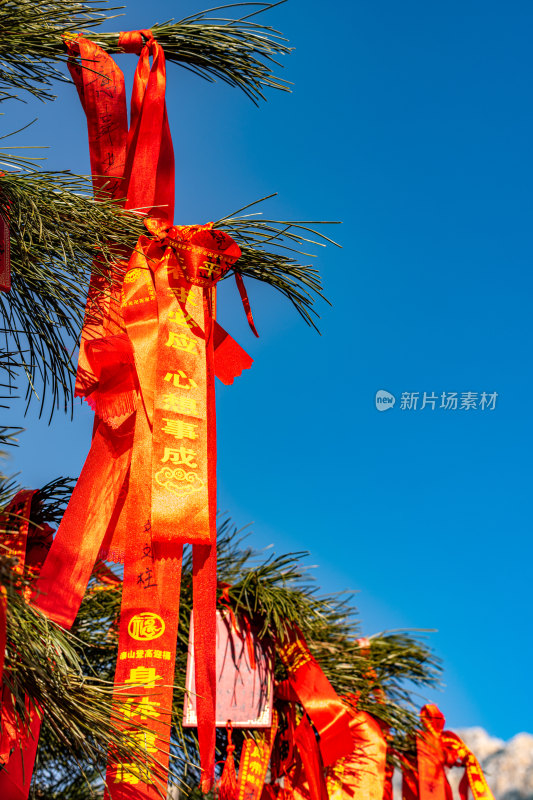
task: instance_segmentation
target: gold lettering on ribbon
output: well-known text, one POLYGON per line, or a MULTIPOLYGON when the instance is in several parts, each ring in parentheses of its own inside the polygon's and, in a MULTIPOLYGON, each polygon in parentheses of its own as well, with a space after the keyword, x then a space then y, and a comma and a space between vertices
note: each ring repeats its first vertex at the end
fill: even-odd
POLYGON ((146 641, 158 638, 164 633, 165 628, 165 624, 162 618, 158 615, 152 612, 143 612, 132 617, 128 625, 128 632, 131 637, 138 641, 146 641))
POLYGON ((293 673, 313 659, 310 652, 305 644, 300 638, 295 641, 287 644, 279 648, 279 653, 281 658, 289 672, 293 673))

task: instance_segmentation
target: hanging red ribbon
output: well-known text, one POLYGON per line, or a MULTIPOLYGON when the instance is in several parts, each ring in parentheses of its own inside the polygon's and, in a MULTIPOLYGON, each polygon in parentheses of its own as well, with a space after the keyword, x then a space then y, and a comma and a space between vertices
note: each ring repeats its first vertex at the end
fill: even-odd
POLYGON ((282 645, 278 645, 278 652, 289 673, 288 680, 311 719, 320 737, 320 749, 325 767, 341 758, 349 755, 352 749, 352 738, 350 728, 350 713, 346 705, 338 695, 311 654, 300 629, 293 625, 282 645))
POLYGON ((245 739, 241 754, 236 794, 236 800, 260 800, 278 727, 278 720, 276 711, 273 712, 272 726, 266 732, 256 733, 256 737, 245 739))
POLYGON ((162 773, 152 782, 133 765, 109 761, 108 791, 113 800, 127 796, 151 798, 165 791, 183 542, 193 543, 193 610, 195 630, 196 684, 203 791, 210 789, 214 774, 215 718, 216 491, 215 372, 228 384, 252 361, 215 322, 215 285, 241 254, 230 236, 210 226, 172 227, 174 196, 174 160, 165 102, 165 62, 163 50, 148 30, 120 35, 121 48, 140 55, 134 80, 130 125, 127 131, 123 75, 106 52, 80 37, 67 42, 70 55, 81 60, 70 67, 87 115, 95 196, 107 191, 130 209, 153 215, 145 220, 151 236, 141 236, 131 257, 116 263, 114 288, 107 292, 101 279, 92 279, 80 349, 76 393, 87 398, 97 415, 92 446, 38 582, 34 604, 66 628, 73 623, 97 556, 125 561, 118 662, 115 679, 116 722, 132 738, 139 718, 149 730, 141 745, 162 764, 162 773), (140 689, 145 704, 134 704, 140 689))
MULTIPOLYGON (((0 797, 10 800, 26 800, 30 788, 41 722, 41 712, 30 698, 26 698, 25 723, 23 723, 16 712, 9 686, 0 681, 2 702, 1 709, 0 763, 5 766, 0 773, 0 797)), ((4 555, 14 560, 14 572, 30 581, 37 575, 50 546, 52 530, 47 524, 38 528, 31 524, 32 504, 36 498, 36 490, 22 490, 8 503, 1 516, 0 542, 4 549, 4 555)), ((1 646, 2 669, 0 673, 2 677, 6 643, 6 594, 2 587, 1 603, 2 617, 2 639, 1 646)))
POLYGON ((381 726, 377 720, 365 711, 353 709, 351 715, 352 751, 351 755, 338 761, 328 769, 328 789, 330 800, 346 800, 350 798, 354 800, 383 800, 385 788, 386 754, 387 748, 385 737, 381 726))
POLYGON ((0 212, 0 291, 9 292, 11 288, 11 282, 10 233, 9 222, 5 215, 0 212))
POLYGON ((482 770, 475 756, 457 734, 444 730, 445 717, 435 704, 427 704, 420 711, 422 730, 417 737, 417 758, 416 763, 410 758, 402 757, 403 797, 408 800, 452 800, 452 791, 448 781, 445 768, 460 766, 464 767, 465 771, 459 787, 460 800, 467 800, 469 787, 475 800, 494 800, 493 795, 486 781, 482 770))

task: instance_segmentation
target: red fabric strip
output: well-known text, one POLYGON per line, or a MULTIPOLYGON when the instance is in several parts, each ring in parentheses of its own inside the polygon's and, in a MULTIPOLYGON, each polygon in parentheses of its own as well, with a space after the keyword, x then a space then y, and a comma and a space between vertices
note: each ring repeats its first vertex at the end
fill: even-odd
POLYGON ((235 278, 238 289, 245 311, 250 328, 256 337, 260 337, 255 327, 253 317, 249 300, 242 275, 238 272, 235 272, 235 278))
POLYGON ((350 753, 352 749, 352 737, 350 729, 350 713, 346 705, 337 694, 316 661, 312 656, 300 630, 294 625, 283 645, 278 647, 279 654, 288 670, 290 683, 310 717, 320 737, 320 748, 325 767, 350 753))
POLYGON ((151 37, 142 48, 134 79, 131 106, 131 115, 125 172, 126 184, 126 208, 138 210, 144 214, 163 219, 172 225, 174 214, 174 156, 165 101, 166 69, 163 48, 151 37), (150 54, 154 59, 150 69, 150 54))
POLYGON ((132 438, 132 425, 129 419, 116 432, 101 421, 98 426, 87 458, 34 589, 32 604, 56 622, 67 629, 71 627, 78 611, 108 526, 114 522, 119 495, 130 465, 132 438))
POLYGON ((182 545, 167 546, 162 550, 153 542, 150 521, 151 499, 150 483, 151 463, 147 455, 151 448, 151 430, 143 408, 137 412, 132 462, 133 490, 128 499, 128 541, 126 553, 114 700, 116 725, 121 728, 150 756, 157 760, 159 768, 151 777, 136 764, 119 761, 110 753, 107 776, 108 786, 106 796, 116 800, 135 797, 154 800, 166 794, 171 728, 171 715, 179 608, 182 550, 182 545), (134 727, 140 723, 145 730, 141 733, 134 727))
POLYGON ((193 605, 195 668, 195 680, 199 742, 202 768, 201 787, 204 792, 209 791, 214 781, 216 700, 216 613, 216 570, 217 558, 216 545, 197 545, 193 546, 193 605))
POLYGON ((295 739, 303 765, 306 779, 305 786, 309 794, 311 800, 328 800, 328 792, 324 775, 324 767, 316 737, 308 718, 304 716, 295 731, 295 739))

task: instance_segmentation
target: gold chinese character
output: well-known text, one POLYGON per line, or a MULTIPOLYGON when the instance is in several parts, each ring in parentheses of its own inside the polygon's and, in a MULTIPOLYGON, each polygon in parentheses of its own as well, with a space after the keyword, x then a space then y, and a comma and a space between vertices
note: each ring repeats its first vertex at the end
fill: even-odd
POLYGON ((171 347, 190 353, 196 353, 196 340, 184 334, 170 331, 168 340, 165 344, 166 346, 171 347))
POLYGON ((153 612, 142 612, 132 617, 128 625, 128 632, 131 637, 137 641, 147 641, 155 639, 162 635, 165 629, 165 624, 163 619, 158 615, 153 612))
MULTIPOLYGON (((180 287, 173 290, 173 291, 179 302, 183 304, 187 303, 194 306, 198 306, 197 300, 194 296, 192 292, 185 288, 180 287)), ((180 274, 175 270, 174 277, 180 277, 180 274)))
POLYGON ((193 388, 197 388, 197 384, 192 378, 188 377, 186 373, 179 369, 177 373, 167 373, 164 378, 165 381, 170 382, 172 381, 175 388, 180 388, 188 391, 193 388))
POLYGON ((129 720, 136 716, 143 720, 150 718, 156 718, 160 716, 160 713, 156 710, 160 706, 160 702, 155 702, 148 697, 134 698, 133 697, 122 703, 121 712, 124 719, 129 720))
POLYGON ((198 414, 197 405, 197 401, 189 397, 185 397, 175 394, 166 394, 163 398, 163 406, 165 410, 167 410, 188 415, 194 415, 198 414))
POLYGON ((163 463, 165 463, 170 460, 172 464, 179 464, 190 467, 194 469, 198 467, 198 465, 195 461, 196 451, 182 446, 178 448, 165 448, 163 463))
POLYGON ((218 268, 218 264, 207 261, 204 261, 203 264, 202 270, 206 272, 207 272, 208 277, 211 277, 214 271, 218 268))
MULTIPOLYGON (((181 420, 173 420, 165 418, 166 426, 163 430, 178 439, 187 438, 193 440, 198 438, 195 430, 198 426, 197 424, 185 422, 181 420)), ((171 457, 171 452, 174 448, 165 448, 165 455, 161 463, 166 463, 171 457)))
POLYGON ((135 785, 139 783, 141 778, 141 766, 134 763, 121 763, 117 765, 117 769, 114 783, 123 783, 135 785))
POLYGON ((130 668, 130 677, 124 681, 128 684, 142 685, 148 688, 154 688, 156 680, 161 679, 161 676, 157 675, 155 668, 151 667, 142 667, 130 668))
POLYGON ((136 658, 138 659, 142 659, 145 657, 144 650, 137 650, 136 653, 136 658))
POLYGON ((129 733, 130 738, 141 748, 148 753, 157 753, 157 748, 155 745, 157 734, 156 732, 148 731, 133 731, 129 733))
POLYGON ((188 312, 184 312, 180 307, 170 314, 168 318, 169 322, 171 322, 183 327, 191 328, 190 322, 193 326, 197 324, 188 312))
POLYGON ((171 659, 171 655, 170 651, 163 651, 163 660, 169 660, 171 659))
POLYGON ((127 659, 127 652, 123 651, 125 652, 121 652, 119 657, 121 661, 127 659))
POLYGON ((162 656, 162 651, 160 650, 154 650, 153 658, 161 660, 162 656))

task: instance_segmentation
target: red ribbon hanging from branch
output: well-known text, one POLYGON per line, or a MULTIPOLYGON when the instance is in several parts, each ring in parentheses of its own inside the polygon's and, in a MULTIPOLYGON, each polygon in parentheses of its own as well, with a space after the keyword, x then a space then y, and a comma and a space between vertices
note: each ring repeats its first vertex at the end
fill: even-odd
POLYGON ((173 227, 174 161, 165 103, 165 62, 163 50, 148 30, 120 35, 120 46, 140 55, 134 80, 129 131, 127 127, 124 78, 112 60, 100 47, 79 37, 66 43, 71 56, 80 60, 69 65, 87 116, 95 195, 122 198, 126 208, 153 215, 145 220, 151 236, 141 236, 131 257, 116 263, 114 288, 108 292, 101 278, 92 278, 80 349, 76 393, 88 399, 97 414, 92 446, 38 582, 34 604, 66 628, 72 625, 98 555, 125 561, 115 700, 116 723, 135 738, 133 726, 140 721, 150 730, 141 743, 148 754, 156 754, 163 771, 153 782, 134 765, 109 760, 108 793, 114 799, 130 796, 152 798, 165 791, 183 542, 193 543, 193 586, 199 738, 204 792, 211 787, 214 773, 215 711, 216 495, 215 373, 229 384, 252 360, 215 322, 215 285, 241 253, 229 235, 206 226, 173 227), (140 691, 143 703, 134 702, 140 691))
POLYGON ((417 759, 415 764, 411 759, 402 757, 403 796, 408 800, 452 800, 452 791, 446 775, 446 768, 457 766, 464 767, 465 771, 459 786, 460 800, 467 800, 469 787, 474 800, 495 800, 487 783, 482 770, 475 756, 457 734, 444 730, 445 717, 435 704, 427 704, 421 710, 422 731, 417 737, 417 759))
POLYGON ((350 728, 350 713, 348 708, 336 692, 311 653, 300 630, 294 625, 290 630, 283 644, 278 646, 278 651, 289 673, 288 682, 309 715, 320 737, 320 749, 324 765, 328 766, 341 758, 350 754, 352 749, 352 738, 350 728))
MULTIPOLYGON (((6 642, 6 595, 3 586, 0 600, 3 626, 1 647, 2 669, 0 673, 1 698, 0 749, 0 763, 4 765, 0 775, 0 796, 6 800, 26 800, 30 787, 40 729, 42 712, 28 697, 25 702, 26 720, 23 724, 16 711, 8 684, 2 684, 2 679, 6 642)), ((48 552, 53 531, 46 523, 38 528, 31 524, 32 503, 36 500, 37 490, 20 490, 6 507, 1 516, 0 542, 5 549, 4 554, 14 560, 14 572, 30 581, 35 579, 48 552)), ((28 600, 28 592, 24 588, 23 595, 28 600)))

